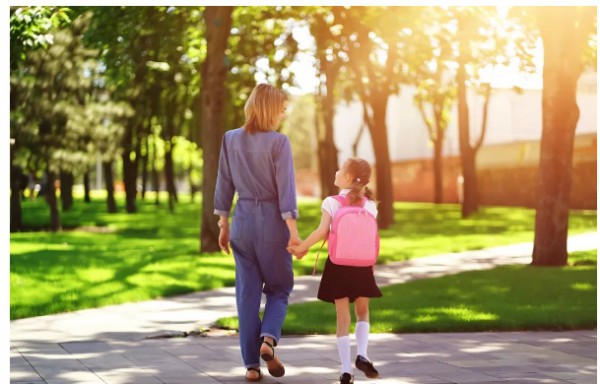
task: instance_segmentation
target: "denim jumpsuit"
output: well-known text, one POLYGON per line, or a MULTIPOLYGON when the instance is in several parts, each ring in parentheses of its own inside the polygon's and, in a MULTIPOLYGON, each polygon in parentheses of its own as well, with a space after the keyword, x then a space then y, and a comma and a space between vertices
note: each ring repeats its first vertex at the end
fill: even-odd
POLYGON ((293 287, 292 257, 286 250, 290 234, 284 219, 298 218, 294 173, 290 142, 285 135, 272 131, 247 134, 243 128, 227 131, 222 140, 214 204, 216 215, 229 216, 234 194, 237 190, 238 198, 231 225, 230 242, 236 264, 236 300, 239 323, 241 353, 246 368, 260 366, 259 352, 262 336, 272 337, 277 345, 281 334, 281 330, 287 311, 288 298, 293 287), (267 296, 262 322, 259 316, 262 292, 267 296))

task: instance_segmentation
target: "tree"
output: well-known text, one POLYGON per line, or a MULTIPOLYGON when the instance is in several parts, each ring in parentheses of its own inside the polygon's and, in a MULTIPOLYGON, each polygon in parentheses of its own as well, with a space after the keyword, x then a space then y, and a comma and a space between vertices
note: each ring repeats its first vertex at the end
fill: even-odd
POLYGON ((451 118, 451 109, 456 98, 457 93, 455 80, 449 74, 453 72, 454 57, 452 47, 452 34, 449 16, 445 10, 435 7, 427 7, 419 14, 416 27, 407 33, 408 45, 408 56, 406 64, 408 82, 416 87, 414 101, 418 108, 427 129, 430 141, 433 145, 434 195, 434 203, 443 203, 443 146, 447 129, 451 118))
POLYGON ((337 188, 334 183, 335 179, 335 173, 338 168, 338 151, 335 145, 333 123, 335 115, 336 100, 335 95, 338 75, 343 63, 338 54, 341 48, 339 39, 332 31, 333 18, 330 10, 325 7, 320 7, 312 13, 311 32, 315 38, 316 46, 316 54, 318 66, 320 83, 315 97, 317 110, 315 117, 315 125, 317 132, 317 153, 319 162, 318 166, 321 184, 321 198, 336 194, 337 188))
POLYGON ((596 7, 540 7, 533 10, 542 36, 544 51, 543 86, 542 99, 542 133, 537 198, 534 246, 531 265, 548 266, 565 266, 568 258, 567 247, 569 204, 572 176, 572 162, 575 131, 579 117, 579 110, 576 99, 577 83, 583 69, 583 54, 591 33, 595 32, 596 7))
MULTIPOLYGON (((34 7, 11 7, 10 12, 10 63, 11 73, 18 73, 21 67, 27 58, 27 53, 40 49, 47 49, 53 42, 54 35, 50 33, 51 29, 62 26, 67 26, 70 22, 69 9, 50 6, 38 6, 34 7)), ((20 231, 22 226, 21 193, 21 181, 25 177, 21 166, 14 163, 17 153, 22 148, 20 140, 11 139, 10 152, 10 186, 11 190, 10 227, 11 232, 20 231)), ((19 119, 17 109, 20 102, 20 96, 17 90, 11 87, 11 100, 10 104, 11 118, 19 119)), ((11 138, 13 135, 13 128, 11 122, 11 138)))
POLYGON ((288 116, 283 125, 284 127, 282 131, 289 137, 292 149, 293 158, 293 162, 296 169, 313 169, 314 159, 315 155, 314 150, 314 133, 315 111, 316 109, 314 97, 309 94, 296 96, 288 101, 288 116))
POLYGON ((54 35, 50 33, 51 29, 66 26, 70 23, 70 9, 65 7, 45 6, 36 6, 32 7, 11 7, 10 12, 10 69, 16 69, 18 65, 26 60, 26 54, 31 51, 42 48, 48 48, 53 42, 54 35))
POLYGON ((54 44, 45 50, 30 51, 22 65, 15 71, 11 71, 11 101, 14 105, 11 112, 11 134, 18 144, 14 160, 22 165, 33 161, 38 169, 44 169, 44 194, 50 208, 50 227, 54 231, 61 229, 60 217, 55 190, 55 178, 61 170, 76 171, 87 157, 85 149, 89 135, 87 127, 72 123, 77 115, 84 112, 86 102, 84 96, 91 88, 91 79, 85 74, 92 62, 95 52, 84 47, 81 43, 81 37, 89 22, 89 15, 81 15, 75 19, 69 28, 50 30, 54 37, 54 44))
POLYGON ((491 78, 486 83, 482 80, 484 69, 494 69, 496 65, 505 65, 509 63, 509 57, 514 57, 522 71, 532 71, 532 57, 531 53, 533 42, 530 35, 524 33, 520 27, 504 17, 499 17, 498 10, 492 7, 453 7, 448 10, 455 21, 454 40, 457 67, 456 74, 458 105, 458 117, 459 143, 463 182, 462 217, 467 217, 479 209, 476 166, 476 155, 483 143, 487 125, 487 111, 491 94, 491 78), (469 107, 467 99, 467 88, 481 91, 484 95, 483 114, 479 135, 475 140, 471 140, 472 129, 469 119, 469 107))
POLYGON ((141 156, 143 138, 148 134, 152 113, 150 106, 153 99, 151 91, 155 83, 151 73, 150 62, 155 60, 158 51, 156 47, 161 41, 156 37, 163 32, 159 30, 160 11, 155 7, 82 7, 82 11, 91 10, 93 14, 91 25, 84 39, 89 45, 97 48, 100 54, 99 58, 106 68, 104 74, 112 90, 113 100, 125 102, 131 105, 135 111, 128 119, 120 142, 126 202, 125 206, 128 213, 134 213, 137 209, 136 205, 138 166, 141 156))
POLYGON ((390 96, 398 92, 400 85, 404 80, 401 68, 404 48, 400 38, 400 26, 410 25, 413 15, 413 7, 379 7, 375 8, 359 7, 346 8, 333 7, 336 22, 342 26, 341 34, 343 49, 347 57, 346 67, 352 72, 353 87, 363 106, 365 121, 371 136, 375 158, 376 196, 379 201, 378 225, 382 228, 388 228, 394 221, 391 168, 387 130, 387 104, 390 96))
POLYGON ((216 7, 207 7, 204 14, 206 33, 206 56, 202 64, 201 79, 200 110, 196 114, 201 123, 200 145, 203 153, 203 208, 200 239, 201 252, 218 251, 218 230, 214 213, 214 190, 216 182, 220 141, 226 130, 241 126, 244 120, 243 106, 252 89, 258 81, 266 81, 280 88, 293 81, 293 75, 287 67, 293 60, 297 51, 297 45, 287 24, 297 12, 290 7, 216 7))
POLYGON ((233 7, 210 6, 205 9, 204 18, 206 26, 206 58, 202 65, 201 75, 202 79, 201 94, 201 124, 200 128, 202 140, 204 169, 203 182, 202 216, 200 232, 200 252, 219 252, 218 235, 219 231, 214 214, 214 197, 217 175, 220 141, 226 124, 226 88, 225 81, 227 70, 225 63, 225 57, 227 46, 227 40, 230 35, 231 19, 233 7))

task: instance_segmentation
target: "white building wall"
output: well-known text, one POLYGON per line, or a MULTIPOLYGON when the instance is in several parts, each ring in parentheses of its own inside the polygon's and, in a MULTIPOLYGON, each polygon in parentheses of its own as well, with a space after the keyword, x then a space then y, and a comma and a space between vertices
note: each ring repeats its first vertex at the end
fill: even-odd
MULTIPOLYGON (((541 140, 542 122, 541 90, 524 90, 520 94, 511 89, 492 89, 488 115, 487 130, 483 145, 497 144, 527 140, 541 140)), ((433 157, 433 151, 426 128, 419 111, 413 102, 414 87, 402 87, 401 94, 389 97, 387 109, 388 141, 391 160, 396 161, 433 157)), ((340 163, 353 155, 352 146, 363 122, 361 103, 357 101, 349 103, 342 102, 338 106, 334 121, 334 140, 339 151, 338 156, 340 163)), ((580 117, 575 134, 597 133, 597 108, 596 73, 588 72, 581 76, 577 98, 580 111, 580 117)), ((472 143, 479 137, 483 112, 483 96, 477 95, 473 92, 469 92, 468 96, 471 137, 472 143)), ((457 122, 457 109, 455 104, 452 111, 452 117, 446 134, 443 155, 459 155, 459 148, 457 122)), ((356 154, 374 164, 374 158, 370 134, 365 126, 356 154)))

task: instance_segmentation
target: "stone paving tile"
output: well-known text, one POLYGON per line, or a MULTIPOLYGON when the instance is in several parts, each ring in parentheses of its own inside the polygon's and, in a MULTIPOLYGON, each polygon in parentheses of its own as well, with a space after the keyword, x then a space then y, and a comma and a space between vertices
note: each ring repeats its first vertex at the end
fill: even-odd
POLYGON ((40 381, 42 380, 38 373, 30 366, 26 367, 22 366, 12 367, 11 365, 10 374, 10 379, 11 383, 14 382, 29 382, 40 381))
POLYGON ((574 384, 596 384, 598 383, 596 377, 592 378, 582 379, 570 380, 567 382, 574 384))
POLYGON ((501 383, 520 384, 563 384, 568 383, 568 382, 560 380, 551 379, 536 377, 532 377, 530 378, 524 378, 512 379, 512 378, 501 382, 501 383))
POLYGON ((12 380, 11 378, 10 383, 13 384, 47 384, 45 381, 41 380, 27 380, 23 381, 17 380, 12 380))
MULTIPOLYGON (((402 335, 373 335, 368 353, 383 377, 378 380, 366 379, 357 371, 356 383, 418 383, 423 384, 472 383, 492 384, 499 383, 563 383, 586 384, 596 380, 596 367, 594 358, 568 354, 567 344, 575 345, 583 333, 564 333, 577 338, 565 342, 558 351, 550 349, 555 344, 544 342, 553 338, 554 334, 541 332, 529 338, 508 337, 514 342, 502 342, 486 333, 451 335, 435 340, 435 335, 412 334, 402 335), (527 338, 538 341, 536 345, 528 345, 518 341, 527 338)), ((30 358, 39 373, 51 383, 157 384, 232 384, 244 382, 245 370, 242 366, 237 337, 190 337, 173 339, 114 342, 79 342, 37 347, 29 345, 11 349, 11 383, 26 382, 44 382, 29 365, 30 358)), ((339 364, 335 336, 285 337, 276 351, 286 366, 286 376, 280 379, 269 376, 264 368, 264 383, 280 383, 305 384, 334 382, 339 375, 339 364)))
POLYGON ((95 371, 94 373, 107 384, 165 384, 155 377, 151 372, 147 372, 138 368, 130 368, 128 369, 122 369, 103 371, 95 371))

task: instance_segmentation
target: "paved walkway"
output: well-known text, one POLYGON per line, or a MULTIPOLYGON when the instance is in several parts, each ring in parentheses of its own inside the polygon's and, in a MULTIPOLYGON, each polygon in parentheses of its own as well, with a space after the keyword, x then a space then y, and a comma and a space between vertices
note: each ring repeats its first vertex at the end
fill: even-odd
MULTIPOLYGON (((209 292, 201 292, 169 298, 11 321, 10 383, 77 383, 114 384, 118 383, 197 384, 238 383, 244 374, 239 353, 237 337, 231 336, 161 338, 195 330, 208 326, 218 318, 235 314, 235 301, 232 287, 209 292)), ((356 383, 575 383, 579 384, 596 383, 596 331, 575 331, 571 332, 532 332, 372 335, 369 354, 379 368, 383 379, 371 380, 357 374, 356 383)), ((386 285, 507 264, 527 264, 531 261, 532 243, 526 243, 483 250, 434 256, 376 267, 376 277, 379 284, 386 285)), ((336 379, 339 366, 334 336, 285 337, 277 350, 286 367, 286 375, 276 380, 266 374, 264 383, 326 383, 336 379)), ((302 276, 297 278, 291 300, 292 304, 315 299, 319 276, 302 276)), ((569 251, 597 249, 596 233, 574 236, 569 239, 569 251)))

